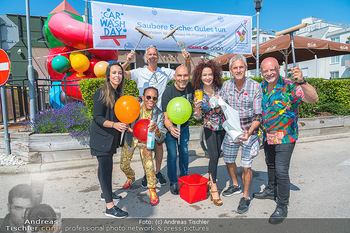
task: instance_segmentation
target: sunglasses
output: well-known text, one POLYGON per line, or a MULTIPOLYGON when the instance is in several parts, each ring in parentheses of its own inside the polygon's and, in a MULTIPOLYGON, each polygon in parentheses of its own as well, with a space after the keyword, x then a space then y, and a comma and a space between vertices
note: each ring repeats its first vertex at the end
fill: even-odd
POLYGON ((146 95, 148 96, 145 96, 147 100, 149 100, 153 99, 153 101, 157 101, 158 97, 152 96, 154 97, 150 96, 146 95))

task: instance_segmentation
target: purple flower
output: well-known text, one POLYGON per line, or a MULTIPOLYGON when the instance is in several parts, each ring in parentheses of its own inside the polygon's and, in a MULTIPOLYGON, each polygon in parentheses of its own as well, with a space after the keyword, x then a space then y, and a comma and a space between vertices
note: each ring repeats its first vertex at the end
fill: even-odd
POLYGON ((91 123, 91 118, 88 114, 88 110, 84 103, 71 102, 60 109, 50 109, 41 111, 37 113, 33 121, 34 122, 26 122, 26 130, 39 133, 69 133, 72 137, 84 136, 88 136, 90 131, 91 123))

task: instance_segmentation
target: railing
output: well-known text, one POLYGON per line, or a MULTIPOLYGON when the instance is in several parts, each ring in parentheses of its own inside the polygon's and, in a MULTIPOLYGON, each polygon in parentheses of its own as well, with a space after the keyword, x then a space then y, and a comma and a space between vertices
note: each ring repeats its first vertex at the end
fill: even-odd
MULTIPOLYGON (((47 79, 35 79, 35 92, 36 112, 41 111, 46 109, 59 108, 63 107, 66 103, 74 101, 80 101, 76 99, 81 98, 79 93, 78 84, 79 80, 68 80, 70 81, 60 80, 62 81, 47 79), (69 95, 66 94, 68 91, 69 95)), ((29 102, 29 95, 28 80, 23 80, 19 81, 8 81, 5 87, 6 98, 7 102, 8 122, 9 124, 13 123, 17 123, 21 122, 26 121, 30 113, 29 102)), ((0 102, 0 125, 3 125, 3 115, 2 111, 1 100, 0 102)))

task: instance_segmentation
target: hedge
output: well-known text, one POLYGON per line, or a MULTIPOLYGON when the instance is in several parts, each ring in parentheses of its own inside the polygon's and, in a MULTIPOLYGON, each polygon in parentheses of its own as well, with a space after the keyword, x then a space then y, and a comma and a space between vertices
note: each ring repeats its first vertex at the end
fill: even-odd
MULTIPOLYGON (((333 115, 350 115, 350 79, 345 79, 327 80, 320 78, 307 78, 307 81, 317 90, 319 97, 319 101, 314 104, 310 104, 302 103, 299 107, 299 113, 301 118, 306 118, 318 116, 326 112, 330 113, 333 115)), ((104 78, 99 78, 95 79, 82 79, 79 84, 82 95, 89 110, 89 115, 92 116, 93 108, 93 96, 96 91, 104 82, 104 78)), ((139 96, 136 82, 132 80, 126 79, 124 91, 125 95, 139 96)), ((199 122, 191 118, 190 121, 190 125, 199 125, 203 122, 199 122)), ((264 81, 262 77, 252 78, 259 82, 264 81)), ((231 78, 223 78, 223 82, 228 80, 231 78)), ((175 81, 171 81, 167 84, 169 85, 175 81)))

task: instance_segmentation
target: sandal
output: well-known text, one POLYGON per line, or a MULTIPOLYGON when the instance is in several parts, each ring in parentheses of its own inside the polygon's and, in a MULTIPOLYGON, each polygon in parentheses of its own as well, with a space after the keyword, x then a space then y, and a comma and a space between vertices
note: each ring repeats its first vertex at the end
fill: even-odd
POLYGON ((127 179, 122 188, 125 189, 129 189, 134 182, 135 182, 135 178, 127 178, 127 179))
POLYGON ((223 203, 221 199, 220 200, 220 196, 218 199, 214 199, 212 193, 219 193, 218 190, 212 191, 214 190, 210 190, 210 198, 212 202, 213 200, 213 204, 217 206, 219 206, 223 205, 223 203))
POLYGON ((207 192, 208 194, 211 188, 211 181, 208 181, 207 186, 207 192))
POLYGON ((156 190, 154 188, 150 188, 149 190, 150 198, 150 204, 153 206, 155 206, 159 203, 159 199, 156 194, 156 190))

